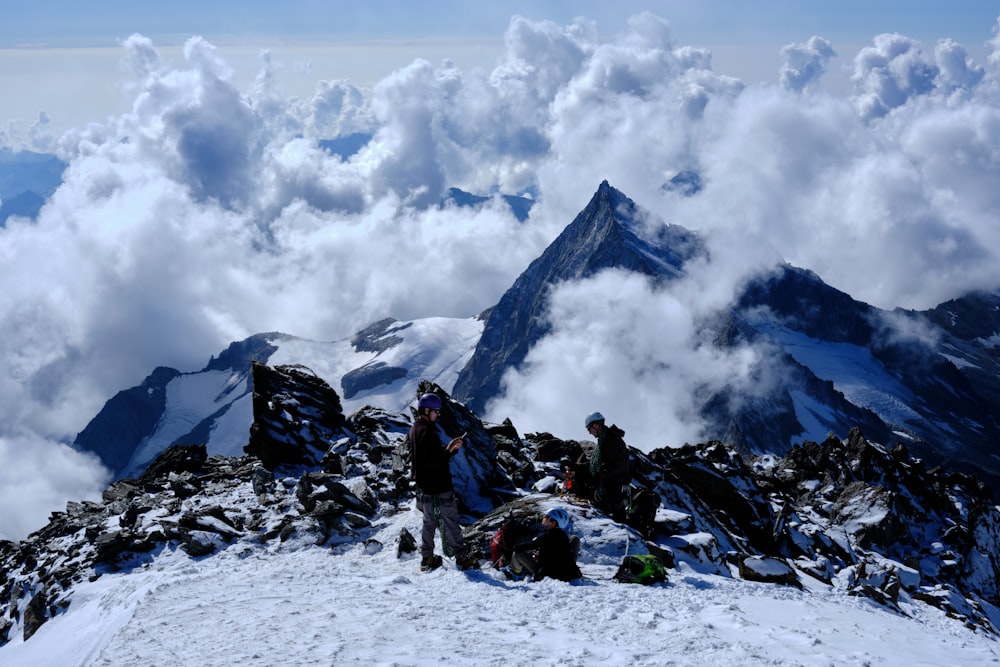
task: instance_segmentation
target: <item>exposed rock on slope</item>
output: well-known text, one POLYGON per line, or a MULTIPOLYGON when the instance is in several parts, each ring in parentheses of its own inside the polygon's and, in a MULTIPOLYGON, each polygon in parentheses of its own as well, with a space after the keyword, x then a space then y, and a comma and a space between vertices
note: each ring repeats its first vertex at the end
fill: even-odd
POLYGON ((904 439, 918 456, 966 472, 975 472, 996 490, 1000 489, 1000 462, 992 455, 1000 435, 1000 387, 996 338, 1000 333, 1000 295, 980 294, 949 302, 924 314, 881 311, 831 287, 810 271, 785 266, 750 283, 742 296, 737 309, 765 335, 787 349, 806 366, 836 366, 831 359, 841 355, 847 359, 827 372, 840 374, 839 382, 851 394, 838 400, 831 396, 819 402, 844 412, 844 418, 830 429, 842 433, 845 425, 861 425, 869 436, 884 442, 904 439), (852 356, 869 364, 865 371, 852 370, 852 356))

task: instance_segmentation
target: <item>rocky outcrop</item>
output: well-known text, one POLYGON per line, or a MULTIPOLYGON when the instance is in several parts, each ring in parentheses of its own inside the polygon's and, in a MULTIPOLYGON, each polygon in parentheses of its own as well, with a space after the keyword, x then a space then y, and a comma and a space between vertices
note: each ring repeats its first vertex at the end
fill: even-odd
POLYGON ((403 340, 394 333, 399 327, 396 320, 392 318, 385 318, 372 324, 358 332, 351 338, 352 347, 358 352, 374 352, 379 353, 384 352, 399 344, 403 340))
POLYGON ((381 361, 375 361, 348 372, 342 377, 341 384, 345 399, 349 399, 365 391, 381 386, 390 384, 396 380, 407 377, 408 369, 393 366, 381 361))
POLYGON ((273 469, 283 464, 315 466, 321 463, 329 450, 331 443, 346 435, 342 430, 345 422, 339 396, 327 383, 304 367, 284 366, 273 369, 259 362, 253 362, 253 405, 254 419, 245 451, 260 460, 266 468, 273 469))
POLYGON ((805 573, 827 582, 840 577, 851 591, 881 601, 894 602, 903 589, 913 598, 931 602, 979 627, 992 628, 986 614, 958 609, 953 600, 980 600, 996 605, 1000 568, 1000 551, 996 551, 1000 513, 987 486, 973 476, 936 469, 928 470, 920 460, 912 459, 904 446, 887 450, 868 440, 855 428, 844 442, 832 437, 821 443, 806 442, 783 459, 758 459, 754 478, 762 492, 778 507, 775 529, 781 553, 805 573))

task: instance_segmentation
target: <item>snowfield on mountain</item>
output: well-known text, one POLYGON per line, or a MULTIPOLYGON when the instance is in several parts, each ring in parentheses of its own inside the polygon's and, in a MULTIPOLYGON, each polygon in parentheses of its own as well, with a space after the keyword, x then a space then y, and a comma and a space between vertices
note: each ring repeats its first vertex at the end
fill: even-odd
POLYGON ((192 559, 180 550, 164 550, 150 564, 126 574, 109 574, 77 588, 73 612, 52 618, 27 642, 16 639, 0 650, 0 663, 8 667, 133 667, 156 665, 198 665, 202 667, 285 665, 674 665, 742 667, 749 665, 967 666, 1000 663, 1000 646, 994 636, 971 630, 927 604, 901 604, 909 618, 818 583, 799 589, 707 575, 681 562, 666 584, 647 586, 618 583, 611 579, 626 548, 624 532, 618 540, 604 518, 577 518, 571 530, 583 539, 580 563, 586 578, 569 584, 558 581, 510 582, 485 562, 482 571, 459 571, 448 558, 441 569, 422 574, 416 553, 397 558, 396 542, 402 527, 418 535, 421 515, 413 508, 384 519, 372 540, 333 549, 290 541, 260 550, 238 543, 210 557, 192 559))

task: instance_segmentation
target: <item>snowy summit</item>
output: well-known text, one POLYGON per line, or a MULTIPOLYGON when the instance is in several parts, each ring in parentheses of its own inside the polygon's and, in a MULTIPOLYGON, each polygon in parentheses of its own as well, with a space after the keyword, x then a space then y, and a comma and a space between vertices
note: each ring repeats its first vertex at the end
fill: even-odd
POLYGON ((138 478, 123 479, 109 486, 101 503, 73 503, 22 544, 2 543, 0 567, 7 573, 0 659, 4 665, 42 667, 189 664, 598 665, 979 665, 999 660, 996 553, 1000 516, 971 477, 927 470, 899 449, 889 453, 853 432, 848 440, 812 443, 783 457, 761 457, 750 468, 719 442, 648 454, 632 449, 634 491, 649 490, 659 498, 652 525, 643 530, 614 521, 577 494, 566 492, 565 463, 587 452, 587 441, 562 441, 546 433, 519 436, 511 424, 485 424, 460 403, 446 399, 441 425, 444 435, 467 431, 469 443, 452 462, 468 543, 475 546, 482 568, 462 571, 449 558, 437 571, 421 572, 412 536, 421 530, 406 466, 408 415, 369 407, 345 417, 326 383, 301 368, 254 365, 255 403, 248 457, 207 456, 204 446, 170 447, 138 478), (505 516, 518 516, 527 527, 552 506, 564 508, 573 519, 568 531, 580 538, 581 580, 511 581, 490 565, 488 540, 505 516), (621 563, 629 555, 653 555, 667 566, 667 581, 645 585, 615 581, 621 563))

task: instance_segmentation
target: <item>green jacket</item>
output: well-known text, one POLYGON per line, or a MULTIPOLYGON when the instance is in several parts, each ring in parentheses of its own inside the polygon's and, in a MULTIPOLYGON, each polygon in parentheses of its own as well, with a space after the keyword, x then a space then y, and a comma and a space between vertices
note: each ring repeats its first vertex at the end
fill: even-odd
POLYGON ((603 426, 595 448, 590 458, 589 467, 591 476, 603 483, 626 484, 630 479, 629 452, 623 439, 624 431, 613 424, 609 426, 603 426))

